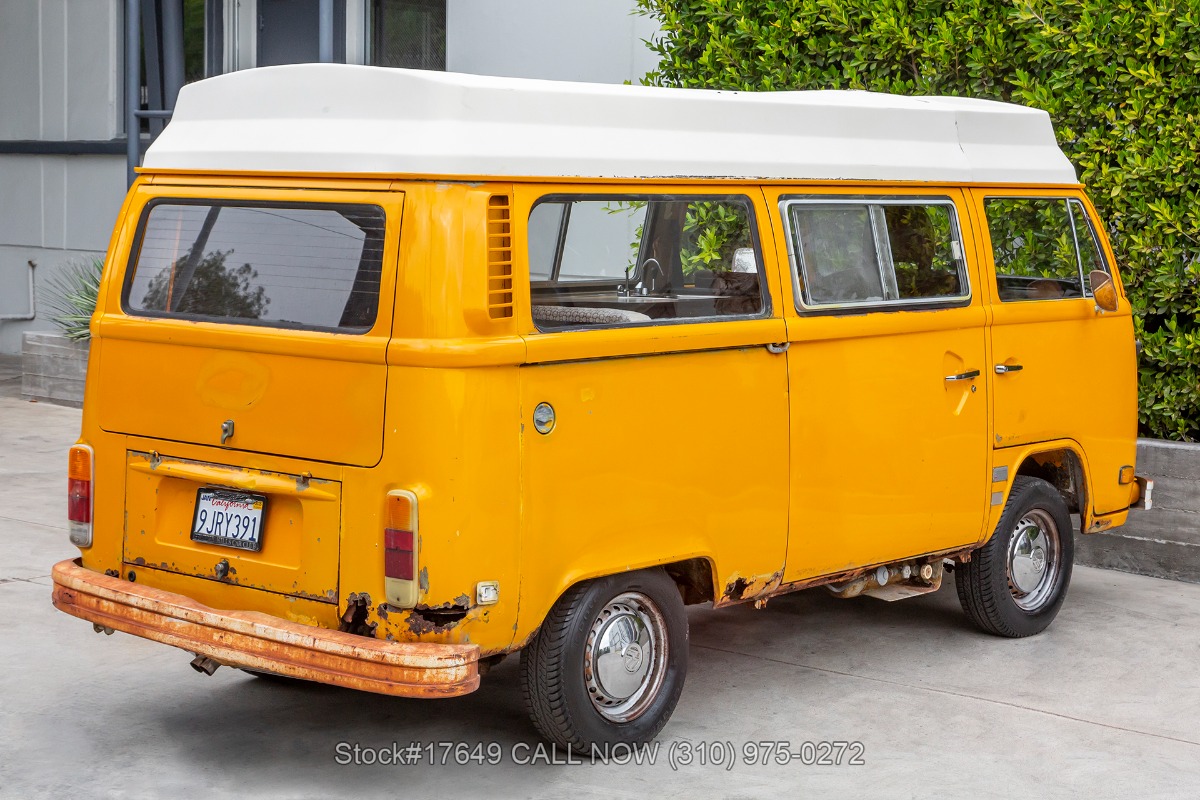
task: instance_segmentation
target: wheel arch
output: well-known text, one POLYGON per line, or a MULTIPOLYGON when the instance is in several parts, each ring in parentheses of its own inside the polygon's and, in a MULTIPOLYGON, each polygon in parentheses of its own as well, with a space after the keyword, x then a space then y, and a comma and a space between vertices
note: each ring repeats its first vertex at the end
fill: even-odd
POLYGON ((993 482, 992 510, 987 539, 993 534, 1017 476, 1028 476, 1046 481, 1060 493, 1070 513, 1079 514, 1081 531, 1086 531, 1092 522, 1091 499, 1091 475, 1083 448, 1073 440, 1056 440, 994 451, 996 452, 993 480, 1004 470, 1005 477, 1002 482, 993 482))
POLYGON ((709 602, 715 602, 715 565, 711 558, 705 557, 695 557, 679 561, 663 564, 663 568, 676 584, 679 589, 685 605, 694 605, 709 602))
POLYGON ((642 570, 662 569, 676 585, 685 606, 715 601, 716 571, 715 559, 708 554, 679 559, 654 561, 630 566, 623 570, 600 570, 568 576, 561 583, 556 591, 545 595, 535 613, 532 604, 524 604, 520 612, 516 626, 516 635, 512 644, 505 652, 514 652, 526 648, 537 634, 550 610, 559 599, 575 587, 584 582, 642 570))

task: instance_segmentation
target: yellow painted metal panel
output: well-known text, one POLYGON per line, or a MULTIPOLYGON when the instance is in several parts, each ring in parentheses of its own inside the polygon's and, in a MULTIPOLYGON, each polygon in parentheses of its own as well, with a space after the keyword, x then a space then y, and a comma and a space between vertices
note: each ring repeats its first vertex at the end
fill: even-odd
POLYGON ((521 367, 523 515, 521 543, 522 594, 519 637, 532 631, 561 592, 579 580, 694 557, 712 560, 718 600, 728 592, 740 598, 778 583, 783 565, 787 526, 787 383, 785 358, 759 346, 736 349, 521 367), (531 423, 532 411, 542 401, 554 407, 558 421, 550 434, 539 434, 531 423))
POLYGON ((128 455, 125 503, 126 524, 124 554, 125 565, 135 570, 144 567, 219 580, 230 584, 332 603, 338 599, 338 559, 340 516, 340 485, 336 479, 314 477, 300 487, 299 476, 156 455, 132 450, 128 455), (259 553, 191 540, 190 536, 197 489, 222 486, 258 492, 266 496, 259 553), (220 575, 216 566, 225 561, 228 574, 220 575))
MULTIPOLYGON (((798 312, 790 290, 787 325, 791 429, 791 519, 785 581, 794 581, 969 544, 979 540, 986 513, 987 465, 987 418, 984 323, 986 318, 975 269, 967 267, 974 293, 969 305, 918 311, 878 311, 816 315, 798 312), (945 377, 979 369, 975 380, 947 381, 945 377)), ((967 253, 973 244, 960 191, 890 186, 854 196, 907 196, 947 198, 955 203, 967 253)), ((776 186, 765 193, 776 222, 777 259, 781 270, 791 270, 779 202, 790 191, 776 186)), ((812 194, 830 194, 828 187, 814 187, 812 194)), ((790 271, 783 283, 791 289, 790 271)))
POLYGON ((379 624, 378 636, 400 640, 479 644, 485 654, 502 652, 513 642, 522 574, 519 569, 520 459, 519 368, 513 367, 442 369, 399 367, 390 369, 385 455, 381 464, 371 469, 345 468, 343 482, 344 517, 341 552, 341 583, 343 599, 349 592, 369 593, 375 605, 368 619, 379 624), (378 607, 384 598, 383 510, 385 497, 393 489, 409 489, 418 497, 418 608, 467 610, 465 619, 450 627, 429 626, 406 610, 378 607), (498 604, 478 606, 474 589, 479 581, 496 581, 501 589, 498 604))

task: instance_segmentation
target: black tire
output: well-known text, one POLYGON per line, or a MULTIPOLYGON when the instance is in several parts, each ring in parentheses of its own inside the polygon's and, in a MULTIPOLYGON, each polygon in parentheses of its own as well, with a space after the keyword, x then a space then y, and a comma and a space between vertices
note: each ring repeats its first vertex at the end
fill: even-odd
POLYGON ((1050 625, 1064 601, 1071 577, 1073 558, 1073 534, 1068 510, 1059 492, 1045 480, 1018 475, 996 529, 989 541, 973 553, 971 561, 955 566, 955 581, 962 608, 970 619, 985 632, 1011 638, 1019 638, 1037 634, 1050 625))
POLYGON ((521 651, 521 686, 527 710, 538 731, 550 742, 580 752, 621 743, 639 744, 651 741, 666 724, 682 693, 688 658, 688 623, 680 591, 663 569, 651 569, 590 580, 571 587, 554 605, 531 644, 521 651), (639 646, 634 650, 620 634, 637 630, 639 646), (620 652, 600 645, 625 642, 620 652), (623 693, 636 680, 638 688, 628 695, 623 693), (603 683, 603 675, 612 676, 611 687, 603 683), (645 676, 639 674, 644 663, 645 676))

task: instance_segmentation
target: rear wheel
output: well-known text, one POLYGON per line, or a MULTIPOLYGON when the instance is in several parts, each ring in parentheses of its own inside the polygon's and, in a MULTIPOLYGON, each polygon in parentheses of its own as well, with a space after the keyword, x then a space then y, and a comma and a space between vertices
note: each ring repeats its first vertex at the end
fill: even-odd
POLYGON ((1068 510, 1059 492, 1045 480, 1019 475, 1015 480, 1002 516, 991 539, 973 554, 972 560, 957 567, 954 574, 961 605, 973 622, 986 632, 1012 638, 1029 636, 1040 632, 1050 625, 1063 603, 1070 580, 1073 560, 1073 537, 1068 510))
POLYGON ((642 743, 652 740, 667 722, 681 695, 687 664, 687 619, 678 588, 662 569, 651 569, 587 581, 571 588, 555 604, 533 641, 521 654, 521 682, 528 713, 540 733, 552 742, 579 750, 618 743, 642 743))

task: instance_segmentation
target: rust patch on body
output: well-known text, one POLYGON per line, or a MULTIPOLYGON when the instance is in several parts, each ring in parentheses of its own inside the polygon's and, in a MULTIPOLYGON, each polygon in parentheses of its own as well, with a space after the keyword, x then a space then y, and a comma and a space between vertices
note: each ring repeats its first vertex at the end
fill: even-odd
POLYGON ((771 574, 749 577, 735 576, 726 585, 721 598, 718 604, 729 604, 757 598, 761 596, 771 594, 782 582, 782 569, 771 574))
POLYGON ((434 606, 418 605, 410 612, 407 621, 408 628, 415 635, 439 634, 450 630, 466 618, 471 610, 469 599, 464 595, 460 595, 452 602, 434 606))
POLYGON ((742 600, 749 585, 749 581, 743 577, 738 577, 727 584, 723 593, 723 599, 733 603, 742 600))
POLYGON ((373 622, 367 623, 367 617, 372 604, 368 593, 351 593, 347 600, 347 608, 340 618, 339 631, 375 639, 377 623, 373 622))

